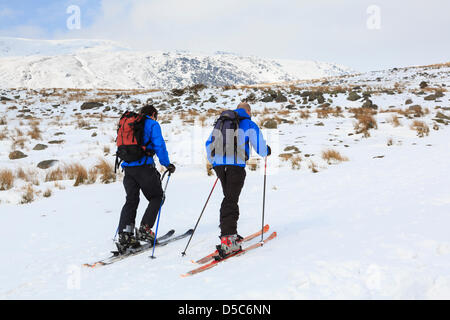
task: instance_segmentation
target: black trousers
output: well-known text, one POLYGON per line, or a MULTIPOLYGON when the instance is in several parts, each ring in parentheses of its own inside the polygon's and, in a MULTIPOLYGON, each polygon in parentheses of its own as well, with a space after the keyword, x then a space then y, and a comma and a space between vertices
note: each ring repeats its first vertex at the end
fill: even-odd
POLYGON ((160 174, 155 167, 148 165, 143 166, 129 167, 124 167, 124 176, 123 183, 126 193, 126 202, 122 209, 119 224, 119 233, 124 231, 133 232, 137 210, 140 200, 140 193, 141 189, 145 197, 149 202, 141 222, 141 224, 147 224, 152 228, 156 220, 163 197, 163 192, 160 179, 160 174))
POLYGON ((220 215, 220 222, 221 236, 231 235, 237 233, 237 222, 239 218, 239 208, 238 203, 240 194, 243 187, 246 175, 245 168, 231 165, 215 166, 214 169, 221 182, 224 197, 221 204, 220 215))

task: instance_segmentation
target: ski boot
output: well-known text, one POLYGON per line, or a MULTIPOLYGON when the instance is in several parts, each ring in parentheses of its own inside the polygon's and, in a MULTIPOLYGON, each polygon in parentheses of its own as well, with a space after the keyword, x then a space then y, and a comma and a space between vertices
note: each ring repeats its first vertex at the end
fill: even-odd
POLYGON ((127 232, 121 232, 123 233, 119 233, 119 241, 115 243, 120 254, 122 254, 126 253, 128 249, 134 249, 139 247, 140 243, 136 238, 133 233, 127 232))
POLYGON ((233 234, 235 235, 222 236, 220 237, 221 241, 221 244, 216 246, 218 253, 215 257, 216 260, 220 260, 230 255, 231 254, 238 252, 242 250, 241 244, 243 239, 244 238, 237 234, 233 234))
POLYGON ((151 230, 150 226, 145 224, 141 224, 140 228, 136 232, 138 240, 147 242, 153 244, 155 239, 155 233, 151 230))

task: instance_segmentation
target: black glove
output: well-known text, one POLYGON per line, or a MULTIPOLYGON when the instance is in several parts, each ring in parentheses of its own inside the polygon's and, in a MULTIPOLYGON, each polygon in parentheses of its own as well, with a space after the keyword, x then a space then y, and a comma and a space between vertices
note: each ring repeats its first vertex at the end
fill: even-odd
POLYGON ((166 167, 170 174, 174 173, 176 169, 176 167, 172 164, 170 164, 166 167))
POLYGON ((267 146, 267 156, 270 156, 271 154, 271 150, 270 146, 267 146))

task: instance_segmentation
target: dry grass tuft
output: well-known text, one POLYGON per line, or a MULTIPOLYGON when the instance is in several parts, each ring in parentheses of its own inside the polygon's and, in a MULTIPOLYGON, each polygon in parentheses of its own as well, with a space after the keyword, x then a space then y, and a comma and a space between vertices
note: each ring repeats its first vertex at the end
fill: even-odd
POLYGON ((1 131, 0 132, 0 141, 5 140, 7 139, 8 135, 8 131, 6 127, 1 131))
POLYGON ((210 163, 208 162, 210 161, 206 161, 206 167, 207 175, 210 176, 214 175, 213 168, 212 164, 210 163))
POLYGON ((309 110, 305 110, 304 112, 303 110, 299 112, 300 116, 300 118, 306 120, 310 118, 311 114, 309 110))
POLYGON ((64 180, 64 173, 62 169, 58 167, 52 170, 46 175, 45 180, 47 182, 51 181, 55 181, 64 180))
POLYGON ((259 167, 259 161, 257 160, 260 160, 256 158, 252 158, 247 161, 248 168, 252 171, 256 171, 259 167))
POLYGON ((398 127, 402 125, 401 124, 397 115, 392 115, 391 117, 387 119, 387 122, 392 124, 394 127, 398 127))
POLYGON ((387 146, 392 146, 394 143, 393 138, 389 138, 387 142, 387 146))
POLYGON ((362 133, 366 138, 371 136, 370 135, 369 130, 372 129, 377 129, 378 127, 377 123, 375 119, 372 115, 368 114, 361 114, 356 116, 357 121, 354 126, 356 134, 358 134, 362 133))
POLYGON ((18 168, 16 174, 16 176, 17 178, 35 185, 38 186, 40 183, 38 176, 38 172, 36 170, 32 169, 27 169, 26 171, 22 168, 18 168))
POLYGON ((22 204, 27 204, 33 202, 34 200, 35 191, 32 184, 28 184, 25 189, 25 191, 22 196, 22 198, 20 202, 22 204))
POLYGON ((50 197, 51 197, 52 193, 52 191, 49 187, 43 194, 43 196, 47 198, 50 197))
POLYGON ((207 116, 205 115, 200 115, 198 118, 198 120, 201 126, 204 127, 206 124, 207 116))
POLYGON ((290 158, 291 165, 291 168, 295 170, 299 170, 300 168, 300 164, 302 160, 302 157, 298 154, 294 155, 290 158))
POLYGON ((24 137, 22 136, 17 136, 12 138, 12 143, 11 148, 14 150, 19 149, 23 149, 25 148, 25 144, 29 141, 24 137))
POLYGON ((98 171, 100 175, 100 181, 105 184, 111 183, 116 181, 116 176, 114 170, 114 166, 104 159, 100 159, 99 163, 94 167, 98 170, 98 171))
POLYGON ((318 170, 318 168, 317 164, 313 161, 311 160, 308 165, 308 168, 314 173, 320 172, 318 170))
POLYGON ((88 179, 88 174, 86 169, 82 166, 78 164, 74 165, 73 164, 73 169, 72 169, 75 176, 75 181, 74 186, 78 186, 84 184, 88 179))
POLYGON ((428 136, 430 130, 428 126, 425 122, 418 120, 414 120, 410 127, 412 130, 416 130, 417 132, 418 137, 421 137, 428 136))
POLYGON ((348 158, 343 156, 337 151, 332 149, 329 149, 322 152, 322 159, 324 159, 328 164, 337 163, 344 161, 348 161, 348 158))
POLYGON ((5 170, 0 170, 0 191, 8 190, 12 188, 13 187, 15 178, 13 173, 12 171, 8 169, 3 169, 5 170))
POLYGON ((37 121, 31 121, 30 124, 31 129, 28 133, 28 136, 32 139, 37 140, 41 140, 42 138, 42 132, 39 127, 39 122, 37 121))

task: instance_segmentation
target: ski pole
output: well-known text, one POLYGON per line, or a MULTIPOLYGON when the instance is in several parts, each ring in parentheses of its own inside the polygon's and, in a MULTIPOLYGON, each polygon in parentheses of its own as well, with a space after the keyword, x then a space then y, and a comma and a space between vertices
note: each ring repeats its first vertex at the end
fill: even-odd
POLYGON ((208 203, 211 196, 219 178, 217 176, 217 178, 207 199, 205 204, 197 221, 193 231, 186 246, 186 247, 182 253, 182 257, 186 255, 186 251, 196 230, 202 216, 208 203))
POLYGON ((265 158, 264 179, 263 194, 263 200, 262 217, 261 243, 263 243, 264 227, 265 209, 265 203, 266 185, 266 179, 267 173, 266 175, 267 169, 267 155, 265 158))
MULTIPOLYGON (((153 259, 157 258, 154 255, 158 231, 160 216, 162 208, 162 206, 165 201, 165 196, 168 183, 170 179, 171 173, 169 173, 163 192, 163 195, 161 203, 158 214, 157 223, 155 234, 155 240, 154 238, 152 253, 151 258, 153 259)), ((163 181, 164 177, 168 171, 168 170, 163 173, 163 175, 161 181, 163 181)))

